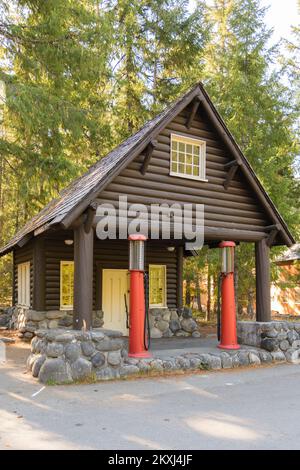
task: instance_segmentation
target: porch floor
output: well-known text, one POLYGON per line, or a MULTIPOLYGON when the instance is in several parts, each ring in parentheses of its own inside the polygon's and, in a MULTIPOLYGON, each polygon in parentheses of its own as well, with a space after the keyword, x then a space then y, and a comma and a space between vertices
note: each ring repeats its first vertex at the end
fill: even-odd
MULTIPOLYGON (((223 350, 217 348, 218 342, 216 335, 199 338, 187 337, 177 337, 153 339, 151 341, 149 350, 154 358, 158 358, 163 359, 169 357, 175 357, 187 353, 203 354, 201 353, 220 354, 223 350)), ((249 346, 241 345, 241 350, 254 349, 258 349, 249 346)), ((232 351, 232 355, 236 353, 236 351, 232 351)), ((231 351, 226 350, 229 355, 231 351)))

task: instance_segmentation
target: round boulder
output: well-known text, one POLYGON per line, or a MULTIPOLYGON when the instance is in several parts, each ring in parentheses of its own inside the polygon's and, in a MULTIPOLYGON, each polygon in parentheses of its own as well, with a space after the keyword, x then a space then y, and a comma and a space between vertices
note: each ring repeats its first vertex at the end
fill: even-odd
POLYGON ((150 333, 150 337, 155 339, 156 338, 160 338, 162 337, 162 333, 158 328, 154 327, 152 329, 151 327, 150 333))
POLYGON ((79 357, 76 361, 72 363, 71 367, 71 371, 73 380, 78 380, 86 378, 90 376, 91 374, 92 366, 91 362, 81 357, 79 357))
POLYGON ((91 359, 91 364, 92 362, 93 367, 98 368, 102 367, 105 363, 105 361, 106 359, 104 354, 100 352, 97 352, 97 353, 93 355, 91 359))
POLYGON ((62 355, 64 349, 62 344, 54 342, 50 343, 48 343, 46 350, 46 354, 48 357, 52 357, 54 358, 58 357, 62 355))
POLYGON ((75 361, 79 358, 81 351, 80 345, 77 343, 69 343, 71 344, 67 344, 65 348, 65 356, 70 362, 74 362, 75 361))
POLYGON ((181 321, 181 328, 185 331, 189 333, 191 333, 196 330, 198 329, 198 328, 197 324, 195 320, 191 318, 183 318, 181 321))
POLYGON ((39 381, 43 383, 63 384, 72 382, 72 378, 71 371, 69 364, 65 362, 62 358, 47 358, 43 364, 40 370, 39 375, 39 381))
POLYGON ((178 319, 172 319, 169 324, 169 326, 170 330, 174 333, 179 330, 180 330, 181 326, 180 325, 180 321, 179 323, 178 319))

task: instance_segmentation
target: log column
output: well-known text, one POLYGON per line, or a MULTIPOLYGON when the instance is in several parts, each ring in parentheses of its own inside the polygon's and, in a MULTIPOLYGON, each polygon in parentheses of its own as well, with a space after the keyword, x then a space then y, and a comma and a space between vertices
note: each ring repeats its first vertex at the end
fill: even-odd
POLYGON ((266 322, 271 321, 271 311, 270 280, 270 268, 269 251, 270 251, 265 238, 255 243, 255 251, 256 273, 256 321, 266 322))
POLYGON ((178 248, 177 246, 177 308, 182 310, 183 306, 183 246, 179 246, 178 248))
POLYGON ((75 329, 80 329, 83 327, 89 330, 92 326, 93 287, 93 253, 94 233, 91 226, 87 232, 85 224, 82 224, 74 230, 74 304, 73 327, 75 329))
POLYGON ((42 238, 37 238, 34 240, 33 255, 33 309, 37 311, 44 311, 45 309, 46 278, 45 277, 46 264, 45 261, 45 240, 42 238))

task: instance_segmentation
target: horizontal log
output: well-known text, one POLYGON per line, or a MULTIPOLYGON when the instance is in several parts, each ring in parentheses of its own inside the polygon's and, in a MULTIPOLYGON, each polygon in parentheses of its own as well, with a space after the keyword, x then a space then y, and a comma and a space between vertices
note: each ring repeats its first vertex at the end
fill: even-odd
MULTIPOLYGON (((196 203, 205 205, 205 210, 207 213, 226 214, 243 218, 253 218, 254 221, 261 221, 265 226, 265 217, 257 211, 249 210, 247 204, 229 203, 225 203, 222 201, 208 197, 198 195, 196 190, 189 190, 193 192, 193 198, 191 194, 173 193, 169 187, 169 184, 165 191, 154 188, 160 184, 156 184, 153 184, 152 188, 147 188, 147 196, 145 196, 145 184, 143 188, 138 186, 134 187, 129 185, 127 188, 127 195, 130 197, 140 196, 148 199, 148 197, 157 202, 169 200, 171 204, 175 202, 180 203, 196 203)), ((108 199, 112 198, 111 200, 117 201, 120 193, 125 194, 123 190, 125 183, 120 184, 116 183, 110 185, 110 189, 111 193, 103 190, 102 197, 108 199)))

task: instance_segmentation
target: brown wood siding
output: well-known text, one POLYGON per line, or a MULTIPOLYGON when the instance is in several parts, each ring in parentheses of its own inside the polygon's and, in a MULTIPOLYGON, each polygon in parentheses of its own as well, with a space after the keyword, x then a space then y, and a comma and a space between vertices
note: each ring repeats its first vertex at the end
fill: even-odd
POLYGON ((18 264, 24 263, 26 262, 30 262, 30 304, 32 307, 33 297, 33 242, 30 242, 21 248, 15 248, 14 253, 14 260, 13 267, 14 271, 13 275, 14 279, 14 285, 13 294, 14 292, 13 304, 17 304, 18 298, 18 264))
MULTIPOLYGON (((115 240, 101 241, 96 239, 94 245, 94 254, 93 297, 93 308, 101 308, 102 288, 102 269, 128 269, 128 240, 121 241, 115 240)), ((47 239, 45 243, 46 257, 46 310, 55 310, 60 308, 60 261, 65 260, 73 260, 73 246, 67 246, 61 238, 55 239, 47 239)), ((177 266, 176 251, 172 252, 167 251, 166 246, 149 242, 146 245, 145 267, 148 271, 149 264, 165 264, 167 267, 167 303, 169 308, 176 308, 176 295, 177 287, 176 278, 177 266)))
POLYGON ((185 125, 189 111, 185 110, 172 121, 159 135, 157 139, 158 144, 154 151, 145 175, 141 175, 140 170, 144 158, 144 154, 138 157, 110 183, 106 189, 99 194, 99 202, 112 202, 117 201, 120 194, 128 194, 128 203, 142 203, 146 204, 166 202, 170 204, 176 202, 205 204, 205 227, 240 230, 264 234, 265 228, 271 222, 262 211, 261 206, 249 188, 244 176, 239 170, 230 184, 229 189, 225 190, 223 186, 227 173, 223 166, 233 159, 216 133, 199 112, 193 122, 189 130, 185 125), (169 176, 170 162, 170 133, 175 133, 201 139, 206 141, 206 177, 209 182, 203 182, 191 179, 169 176))

